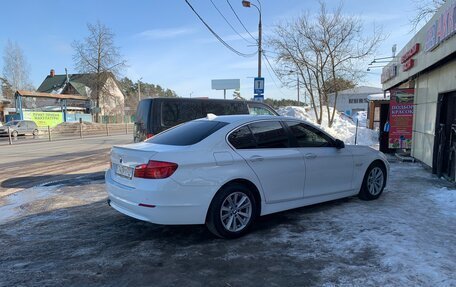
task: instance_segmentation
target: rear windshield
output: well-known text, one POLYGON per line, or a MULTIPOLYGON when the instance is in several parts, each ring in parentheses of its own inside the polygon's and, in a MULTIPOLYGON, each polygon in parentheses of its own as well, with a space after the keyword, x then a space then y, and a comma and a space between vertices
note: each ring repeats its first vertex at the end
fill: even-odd
POLYGON ((198 120, 185 123, 174 128, 167 130, 148 140, 145 142, 151 143, 167 145, 171 145, 184 146, 196 144, 204 139, 229 123, 224 122, 204 120, 198 120))
POLYGON ((139 102, 137 109, 136 115, 135 122, 140 123, 147 123, 149 115, 150 110, 150 106, 152 102, 153 101, 147 100, 143 100, 139 102))

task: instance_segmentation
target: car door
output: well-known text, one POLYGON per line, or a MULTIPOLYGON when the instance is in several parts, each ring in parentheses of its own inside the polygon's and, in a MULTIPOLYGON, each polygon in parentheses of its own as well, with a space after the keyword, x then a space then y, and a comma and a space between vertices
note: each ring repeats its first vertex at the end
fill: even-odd
POLYGON ((316 128, 301 122, 291 121, 286 122, 295 140, 292 144, 298 148, 305 160, 306 172, 305 178, 304 197, 311 197, 323 195, 328 195, 351 190, 352 189, 353 169, 353 157, 349 150, 345 148, 336 148, 334 144, 334 140, 322 131, 316 128))
POLYGON ((32 122, 28 121, 26 121, 25 123, 24 121, 25 127, 24 134, 32 134, 33 131, 32 126, 32 122))
POLYGON ((290 142, 289 135, 279 121, 259 121, 241 127, 234 131, 229 135, 228 140, 235 149, 246 161, 258 177, 265 195, 266 202, 271 203, 291 200, 303 197, 305 168, 304 159, 298 149, 290 147, 290 142))
POLYGON ((17 130, 18 134, 25 134, 26 130, 27 130, 27 126, 26 122, 22 121, 20 121, 17 126, 17 130))

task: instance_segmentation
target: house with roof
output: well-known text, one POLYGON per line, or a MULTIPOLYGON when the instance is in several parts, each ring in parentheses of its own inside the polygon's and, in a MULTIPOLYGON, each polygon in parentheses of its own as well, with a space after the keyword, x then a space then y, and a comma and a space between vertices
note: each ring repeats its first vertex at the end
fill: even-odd
MULTIPOLYGON (((346 114, 350 116, 358 112, 363 111, 367 111, 368 107, 368 96, 374 94, 378 94, 383 92, 381 88, 366 86, 359 86, 353 88, 341 91, 338 92, 336 107, 337 110, 346 114)), ((329 101, 331 105, 333 105, 335 97, 334 93, 329 94, 329 101)))
POLYGON ((120 84, 112 73, 107 72, 100 74, 97 79, 97 74, 59 74, 58 76, 52 68, 49 75, 44 80, 38 88, 36 92, 55 94, 67 94, 78 95, 86 97, 90 100, 92 111, 92 113, 96 113, 96 92, 98 87, 100 92, 99 103, 99 114, 104 116, 123 115, 124 113, 124 96, 120 84))

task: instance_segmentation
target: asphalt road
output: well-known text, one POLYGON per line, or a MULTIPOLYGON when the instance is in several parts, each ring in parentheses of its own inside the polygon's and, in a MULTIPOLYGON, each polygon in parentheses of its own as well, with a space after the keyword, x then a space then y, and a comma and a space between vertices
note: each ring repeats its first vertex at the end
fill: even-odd
POLYGON ((109 154, 110 148, 114 145, 132 143, 132 135, 118 135, 116 136, 87 138, 81 139, 77 138, 73 139, 48 142, 26 142, 19 144, 0 146, 0 197, 28 188, 53 181, 59 181, 84 176, 88 178, 99 178, 104 170, 109 167, 109 154))
MULTIPOLYGON (((443 180, 436 178, 418 164, 392 162, 391 177, 388 190, 376 201, 365 202, 353 197, 285 212, 261 218, 247 236, 234 240, 215 239, 203 226, 162 226, 139 221, 119 213, 107 205, 103 180, 72 180, 64 184, 34 187, 0 198, 0 286, 328 286, 456 286, 454 273, 456 269, 454 236, 456 232, 455 187, 443 180)), ((84 166, 91 160, 89 156, 82 160, 84 166)))

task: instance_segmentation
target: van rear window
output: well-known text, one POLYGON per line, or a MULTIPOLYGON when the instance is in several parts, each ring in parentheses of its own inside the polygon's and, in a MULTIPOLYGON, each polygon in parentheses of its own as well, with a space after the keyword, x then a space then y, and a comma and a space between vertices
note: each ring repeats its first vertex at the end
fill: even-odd
POLYGON ((149 115, 150 111, 151 101, 149 100, 143 100, 139 102, 136 114, 136 117, 135 122, 144 124, 148 122, 149 115))
POLYGON ((165 131, 146 141, 146 142, 151 143, 167 145, 171 145, 184 146, 196 144, 215 132, 229 123, 224 122, 204 120, 197 120, 195 121, 191 121, 165 131))

